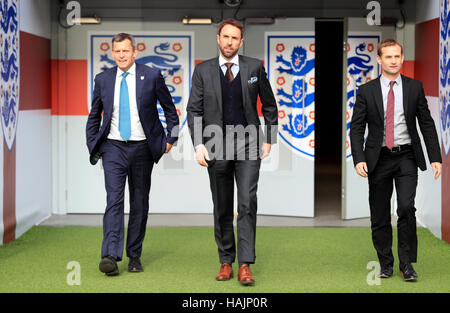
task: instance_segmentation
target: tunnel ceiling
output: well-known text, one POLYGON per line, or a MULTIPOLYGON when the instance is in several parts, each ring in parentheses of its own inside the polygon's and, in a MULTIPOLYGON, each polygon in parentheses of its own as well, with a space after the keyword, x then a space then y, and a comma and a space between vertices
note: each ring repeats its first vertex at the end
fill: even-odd
MULTIPOLYGON (((240 1, 238 0, 128 0, 78 0, 81 6, 83 16, 99 15, 103 20, 113 19, 117 20, 138 19, 152 21, 180 21, 184 16, 195 17, 211 17, 215 23, 223 18, 234 17, 241 20, 250 17, 270 17, 274 18, 301 17, 331 18, 344 17, 364 17, 371 11, 366 9, 368 1, 354 0, 275 0, 271 1, 265 0, 241 0, 239 6, 231 7, 223 1, 240 1)), ((415 0, 379 0, 382 18, 386 20, 393 19, 401 19, 403 15, 407 21, 415 19, 415 0)))

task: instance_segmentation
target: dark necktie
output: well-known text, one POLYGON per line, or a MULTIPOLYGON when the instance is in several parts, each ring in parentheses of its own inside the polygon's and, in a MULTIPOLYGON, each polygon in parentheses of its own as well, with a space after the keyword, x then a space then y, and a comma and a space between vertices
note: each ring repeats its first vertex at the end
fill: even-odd
POLYGON ((387 148, 392 149, 394 145, 394 117, 395 105, 394 107, 395 101, 393 87, 395 83, 395 81, 391 81, 390 84, 390 89, 388 93, 387 105, 386 116, 385 142, 387 148))
POLYGON ((225 74, 225 76, 228 80, 230 82, 234 79, 233 74, 231 70, 231 65, 232 67, 233 63, 229 62, 224 64, 227 66, 227 70, 225 74))

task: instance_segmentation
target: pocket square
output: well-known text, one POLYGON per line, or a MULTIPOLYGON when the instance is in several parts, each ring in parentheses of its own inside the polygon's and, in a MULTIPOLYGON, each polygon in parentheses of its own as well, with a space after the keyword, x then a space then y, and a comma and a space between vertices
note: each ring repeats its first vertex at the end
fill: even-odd
POLYGON ((258 78, 256 77, 251 77, 249 81, 248 79, 248 84, 253 84, 257 82, 258 78))

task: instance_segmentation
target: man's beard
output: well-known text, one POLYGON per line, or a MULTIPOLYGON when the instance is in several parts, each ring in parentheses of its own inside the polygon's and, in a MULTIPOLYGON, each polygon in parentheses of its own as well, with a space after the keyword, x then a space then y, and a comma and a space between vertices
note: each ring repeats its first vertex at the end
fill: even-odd
POLYGON ((224 51, 225 50, 219 47, 220 50, 222 55, 227 58, 230 59, 231 59, 237 54, 239 50, 238 49, 233 51, 234 52, 228 53, 227 53, 224 51))

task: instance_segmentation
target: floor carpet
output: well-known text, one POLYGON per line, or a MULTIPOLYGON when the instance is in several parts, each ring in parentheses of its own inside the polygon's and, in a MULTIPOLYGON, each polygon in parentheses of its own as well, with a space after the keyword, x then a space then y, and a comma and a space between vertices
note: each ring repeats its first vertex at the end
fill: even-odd
MULTIPOLYGON (((108 277, 98 270, 102 235, 101 227, 71 227, 35 226, 15 241, 0 247, 0 292, 139 292, 162 293, 238 293, 357 292, 450 292, 450 245, 436 238, 426 229, 418 228, 419 244, 418 263, 414 265, 420 279, 413 283, 404 282, 399 272, 397 262, 394 268, 394 275, 391 279, 376 280, 376 255, 372 245, 370 228, 291 228, 259 227, 257 231, 256 262, 251 268, 256 281, 256 285, 249 287, 240 286, 236 278, 222 283, 215 281, 219 266, 212 227, 148 227, 142 257, 144 273, 127 273, 128 258, 119 263, 120 276, 108 277)), ((396 229, 394 229, 394 254, 396 257, 396 229)), ((233 267, 237 275, 237 262, 233 267)))

